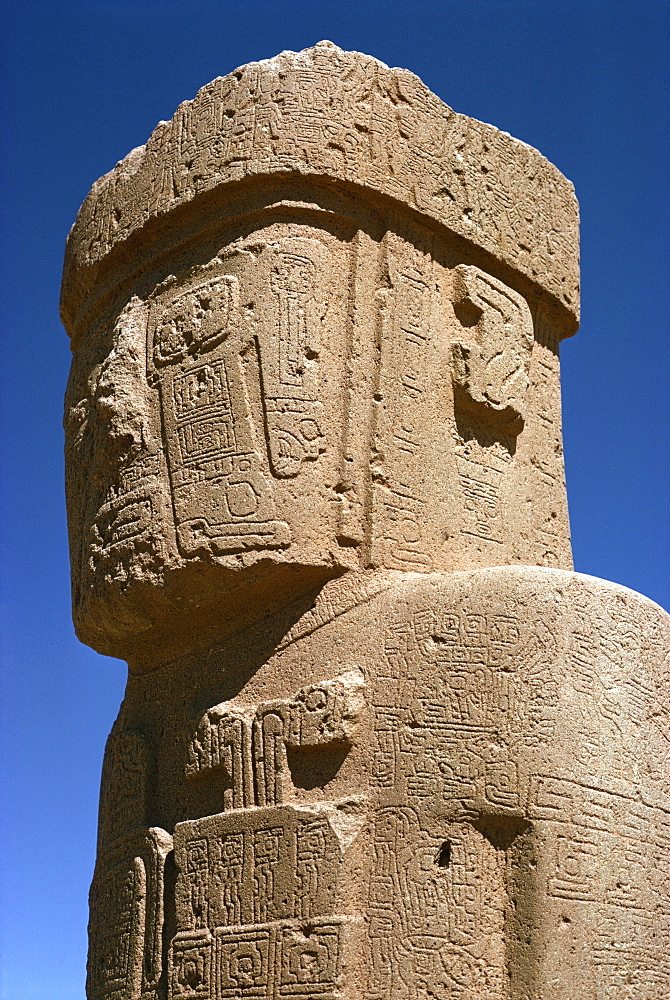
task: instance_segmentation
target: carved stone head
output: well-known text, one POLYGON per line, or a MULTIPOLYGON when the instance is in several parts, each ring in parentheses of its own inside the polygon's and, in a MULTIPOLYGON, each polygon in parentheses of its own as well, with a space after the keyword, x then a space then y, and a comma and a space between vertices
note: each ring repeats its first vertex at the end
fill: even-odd
POLYGON ((576 206, 571 187, 540 155, 491 127, 453 113, 409 73, 323 43, 299 56, 289 53, 215 81, 94 186, 69 237, 61 312, 73 340, 74 360, 65 408, 75 621, 81 638, 101 651, 131 657, 146 640, 169 649, 197 644, 210 632, 282 602, 286 588, 305 592, 344 572, 378 570, 420 572, 520 563, 570 567, 570 551, 562 465, 557 344, 575 328, 576 206))

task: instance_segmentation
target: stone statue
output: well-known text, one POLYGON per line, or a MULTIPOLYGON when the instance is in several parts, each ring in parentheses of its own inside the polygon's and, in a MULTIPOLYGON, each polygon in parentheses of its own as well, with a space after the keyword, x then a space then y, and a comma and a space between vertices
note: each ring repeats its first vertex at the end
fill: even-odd
POLYGON ((656 605, 624 588, 572 572, 561 440, 558 342, 578 328, 578 209, 571 184, 535 150, 492 127, 453 112, 410 73, 326 43, 244 67, 206 86, 93 187, 68 238, 61 311, 75 351, 66 404, 67 480, 75 623, 81 641, 130 663, 127 693, 107 746, 102 781, 98 858, 91 894, 88 1000, 660 1000, 670 989, 670 621, 656 605))

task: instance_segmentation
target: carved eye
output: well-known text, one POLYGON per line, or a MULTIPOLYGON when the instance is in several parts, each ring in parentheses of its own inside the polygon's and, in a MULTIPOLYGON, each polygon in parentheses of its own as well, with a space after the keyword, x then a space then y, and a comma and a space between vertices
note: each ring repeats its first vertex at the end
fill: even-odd
POLYGON ((307 696, 305 700, 305 706, 310 711, 318 711, 323 709, 327 703, 327 693, 323 690, 318 688, 311 691, 307 696))
POLYGON ((480 321, 483 315, 483 310, 470 300, 466 298, 454 303, 454 312, 461 326, 467 328, 471 328, 477 325, 480 321))

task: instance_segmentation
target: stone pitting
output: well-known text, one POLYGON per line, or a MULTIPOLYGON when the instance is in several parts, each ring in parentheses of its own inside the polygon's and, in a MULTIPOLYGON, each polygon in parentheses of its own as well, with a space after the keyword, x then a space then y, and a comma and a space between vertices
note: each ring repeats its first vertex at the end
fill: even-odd
POLYGON ((575 331, 577 312, 577 206, 571 184, 535 150, 492 127, 452 112, 412 74, 327 43, 240 68, 210 83, 92 188, 68 240, 61 310, 75 352, 64 413, 74 621, 81 640, 130 664, 127 691, 104 755, 96 868, 90 898, 88 1000, 447 1000, 658 1000, 670 987, 670 723, 670 619, 658 606, 625 588, 572 572, 561 436, 559 340, 575 331))

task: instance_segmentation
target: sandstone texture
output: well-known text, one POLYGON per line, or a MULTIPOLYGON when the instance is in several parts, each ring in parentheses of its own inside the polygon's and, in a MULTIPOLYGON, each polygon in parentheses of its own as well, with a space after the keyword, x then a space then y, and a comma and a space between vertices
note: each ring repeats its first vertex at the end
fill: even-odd
POLYGON ((577 206, 571 184, 536 151, 496 129, 453 112, 410 73, 326 43, 250 65, 208 85, 92 188, 68 239, 61 309, 75 352, 66 402, 67 485, 75 625, 82 641, 129 662, 128 690, 105 752, 97 859, 91 897, 88 1000, 660 1000, 670 988, 670 618, 650 601, 617 585, 572 573, 561 439, 559 341, 576 330, 578 303, 577 206))

